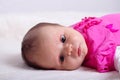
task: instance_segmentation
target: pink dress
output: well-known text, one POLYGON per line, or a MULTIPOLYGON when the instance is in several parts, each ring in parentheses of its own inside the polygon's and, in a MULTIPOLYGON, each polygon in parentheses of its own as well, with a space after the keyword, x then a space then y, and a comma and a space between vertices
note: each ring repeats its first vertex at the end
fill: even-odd
POLYGON ((116 46, 120 45, 120 14, 109 14, 111 15, 106 15, 99 18, 93 17, 86 17, 79 22, 73 25, 72 24, 72 28, 80 32, 84 37, 86 41, 86 43, 88 47, 88 53, 83 63, 83 65, 89 67, 97 69, 100 72, 106 72, 110 71, 115 70, 114 63, 114 59, 113 59, 114 57, 116 46))

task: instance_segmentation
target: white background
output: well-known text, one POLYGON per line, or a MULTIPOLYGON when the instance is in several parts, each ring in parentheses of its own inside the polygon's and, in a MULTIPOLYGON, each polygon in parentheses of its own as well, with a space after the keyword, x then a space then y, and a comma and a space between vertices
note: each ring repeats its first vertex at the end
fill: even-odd
POLYGON ((72 11, 87 12, 120 12, 120 0, 0 0, 0 13, 22 13, 41 12, 42 10, 42 12, 46 11, 44 12, 49 11, 72 11))

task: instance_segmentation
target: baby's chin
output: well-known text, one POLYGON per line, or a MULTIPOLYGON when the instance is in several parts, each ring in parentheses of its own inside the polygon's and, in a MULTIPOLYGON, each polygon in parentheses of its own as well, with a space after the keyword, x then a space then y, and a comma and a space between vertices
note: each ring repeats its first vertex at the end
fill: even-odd
POLYGON ((76 66, 64 68, 58 69, 61 70, 70 71, 78 69, 80 66, 79 64, 78 66, 76 66))
POLYGON ((70 68, 64 69, 62 70, 70 71, 78 69, 80 66, 77 67, 73 68, 70 68))

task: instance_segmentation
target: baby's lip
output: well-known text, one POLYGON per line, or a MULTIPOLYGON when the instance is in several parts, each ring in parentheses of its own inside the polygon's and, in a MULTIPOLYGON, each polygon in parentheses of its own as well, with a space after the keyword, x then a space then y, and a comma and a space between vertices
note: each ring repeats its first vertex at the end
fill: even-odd
POLYGON ((79 57, 81 53, 80 47, 79 47, 77 52, 78 54, 79 57))

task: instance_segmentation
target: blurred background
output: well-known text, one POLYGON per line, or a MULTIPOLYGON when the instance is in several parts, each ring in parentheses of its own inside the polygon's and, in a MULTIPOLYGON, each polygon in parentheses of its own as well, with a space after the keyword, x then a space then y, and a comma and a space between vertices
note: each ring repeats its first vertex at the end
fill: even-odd
POLYGON ((24 13, 39 12, 58 11, 74 11, 78 12, 76 11, 83 12, 120 12, 120 0, 0 0, 0 13, 24 13))

